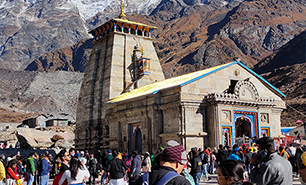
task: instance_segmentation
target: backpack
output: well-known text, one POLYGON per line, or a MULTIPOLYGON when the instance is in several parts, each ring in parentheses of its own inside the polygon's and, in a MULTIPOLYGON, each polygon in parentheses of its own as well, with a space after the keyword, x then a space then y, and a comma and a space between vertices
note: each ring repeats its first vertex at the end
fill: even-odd
POLYGON ((96 176, 97 170, 97 163, 98 163, 96 159, 94 158, 92 159, 90 159, 88 166, 89 164, 89 170, 90 174, 94 176, 95 174, 96 176))
POLYGON ((292 153, 290 148, 287 150, 286 151, 289 155, 290 157, 294 157, 294 155, 292 153))
POLYGON ((206 152, 202 152, 204 153, 204 156, 202 162, 204 164, 210 163, 210 157, 206 152))
MULTIPOLYGON (((177 174, 177 173, 173 171, 170 171, 168 172, 158 181, 156 185, 164 185, 168 183, 169 181, 178 176, 180 176, 180 174, 177 174)), ((141 176, 140 181, 140 185, 149 185, 149 173, 145 173, 141 176)))
POLYGON ((21 165, 18 161, 17 166, 17 173, 21 175, 25 174, 24 173, 24 169, 22 165, 22 163, 21 165))
POLYGON ((168 172, 158 181, 156 185, 164 185, 168 183, 169 181, 178 176, 180 176, 180 175, 173 171, 170 171, 168 172))
POLYGON ((37 168, 39 175, 42 171, 42 162, 43 161, 39 160, 37 162, 37 167, 38 169, 37 168))
POLYGON ((187 174, 187 169, 185 172, 185 168, 181 173, 181 175, 182 175, 189 181, 191 185, 195 185, 195 183, 193 178, 188 172, 187 174))
MULTIPOLYGON (((60 172, 54 177, 53 184, 51 185, 58 185, 59 184, 59 180, 60 180, 64 172, 60 172)), ((65 180, 62 185, 67 185, 67 180, 65 180)))

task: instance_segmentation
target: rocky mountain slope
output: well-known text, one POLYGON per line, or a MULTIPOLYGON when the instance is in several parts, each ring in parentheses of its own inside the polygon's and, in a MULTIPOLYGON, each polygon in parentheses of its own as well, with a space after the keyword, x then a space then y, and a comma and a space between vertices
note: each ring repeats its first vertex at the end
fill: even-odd
MULTIPOLYGON (((135 15, 129 16, 129 19, 135 21, 157 26, 159 29, 154 32, 154 44, 164 71, 166 77, 175 76, 213 66, 231 61, 236 57, 241 58, 243 63, 252 68, 258 61, 271 54, 304 30, 306 26, 306 4, 301 0, 290 1, 284 0, 279 1, 273 0, 249 1, 233 1, 225 6, 222 6, 215 1, 207 4, 203 3, 190 2, 188 4, 180 0, 163 0, 152 12, 150 16, 135 15)), ((105 17, 101 14, 98 14, 87 21, 89 28, 93 28, 103 23, 105 17)), ((45 59, 40 58, 34 63, 44 63, 45 59)), ((57 55, 58 51, 55 51, 48 54, 50 56, 57 55)), ((60 63, 66 63, 62 59, 60 63)), ((44 70, 53 70, 48 68, 44 70)), ((50 59, 47 63, 51 63, 50 59)))
POLYGON ((30 117, 38 115, 40 113, 35 113, 23 112, 19 110, 8 109, 0 108, 0 122, 3 123, 22 123, 22 119, 23 120, 30 117))
POLYGON ((38 58, 36 60, 29 64, 25 70, 30 71, 41 71, 39 72, 48 71, 56 71, 60 70, 67 71, 76 71, 83 72, 85 69, 87 62, 89 58, 92 46, 92 39, 85 39, 80 42, 70 47, 63 48, 47 54, 45 54, 38 58))
POLYGON ((0 18, 1 22, 0 27, 0 67, 3 68, 18 70, 23 70, 33 61, 38 57, 44 54, 54 50, 70 46, 83 39, 88 37, 87 31, 83 21, 80 16, 78 10, 70 1, 64 0, 48 1, 38 0, 33 3, 28 1, 20 0, 13 1, 7 0, 0 0, 0 18))
POLYGON ((286 111, 282 115, 282 122, 287 125, 294 125, 297 120, 302 120, 306 123, 306 70, 305 72, 306 64, 306 31, 304 31, 288 43, 271 55, 265 58, 258 63, 254 68, 255 71, 260 74, 271 83, 274 85, 287 95, 286 100, 288 106, 286 111))
MULTIPOLYGON (((19 114, 28 115, 28 113, 41 113, 56 116, 68 116, 75 120, 77 100, 78 95, 83 76, 83 73, 61 71, 44 73, 37 72, 19 71, 0 69, 0 98, 1 100, 0 105, 1 109, 0 116, 0 122, 9 120, 6 117, 10 113, 18 112, 19 114)), ((17 119, 8 121, 15 122, 17 119)))
POLYGON ((216 65, 225 62, 231 61, 233 57, 238 57, 242 59, 242 62, 251 67, 261 59, 275 51, 304 30, 306 25, 306 6, 304 1, 299 0, 291 1, 283 0, 279 1, 273 0, 262 0, 260 1, 244 1, 229 11, 226 9, 219 9, 214 11, 206 12, 198 5, 196 5, 184 10, 184 14, 177 18, 174 13, 172 21, 163 22, 159 17, 160 14, 166 13, 166 11, 160 11, 150 17, 155 21, 160 29, 155 44, 163 67, 170 76, 175 76, 184 73, 216 65))

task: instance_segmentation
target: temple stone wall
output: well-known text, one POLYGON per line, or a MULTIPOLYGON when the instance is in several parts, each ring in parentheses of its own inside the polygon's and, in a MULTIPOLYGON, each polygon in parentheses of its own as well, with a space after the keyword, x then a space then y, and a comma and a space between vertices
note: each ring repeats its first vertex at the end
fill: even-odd
POLYGON ((188 151, 190 151, 190 149, 194 147, 201 148, 203 149, 204 144, 203 139, 202 137, 186 137, 186 148, 184 148, 188 151))
POLYGON ((163 118, 163 111, 160 107, 156 106, 152 106, 153 110, 152 115, 151 134, 151 138, 150 136, 151 142, 151 151, 156 152, 156 151, 161 145, 162 141, 162 137, 160 137, 160 134, 164 132, 163 127, 164 127, 163 118))
POLYGON ((186 130, 184 131, 188 134, 200 135, 200 133, 204 131, 203 126, 203 116, 202 114, 198 112, 199 107, 199 103, 198 106, 189 106, 185 108, 185 124, 186 130))
POLYGON ((117 140, 111 142, 109 147, 112 149, 118 149, 122 151, 129 152, 129 143, 131 128, 130 124, 139 124, 141 128, 142 136, 142 146, 143 151, 151 151, 152 147, 158 148, 158 144, 160 141, 154 143, 155 137, 154 140, 152 135, 157 135, 161 133, 160 128, 162 125, 160 121, 159 111, 155 111, 152 107, 154 100, 153 98, 147 98, 145 99, 139 99, 135 100, 117 104, 109 104, 108 107, 113 108, 111 112, 107 115, 109 125, 112 126, 112 131, 110 131, 110 136, 113 140, 117 140), (154 124, 154 120, 158 120, 158 124, 154 124), (158 113, 153 117, 153 112, 158 113), (155 119, 152 118, 155 117, 155 119))
POLYGON ((204 144, 207 146, 214 146, 215 144, 216 131, 217 132, 219 132, 219 130, 217 130, 215 125, 217 121, 215 116, 216 116, 215 110, 217 105, 209 105, 206 107, 206 111, 207 115, 206 114, 207 127, 208 131, 207 132, 207 143, 204 144))
MULTIPOLYGON (((133 51, 135 46, 143 47, 144 57, 150 58, 151 75, 149 76, 151 82, 163 80, 164 76, 157 56, 151 38, 118 32, 112 32, 103 37, 98 40, 94 41, 91 55, 86 68, 79 97, 77 113, 77 125, 76 132, 80 132, 77 139, 77 148, 84 149, 94 148, 99 145, 100 140, 102 140, 102 135, 103 123, 106 122, 105 117, 105 104, 110 99, 119 96, 129 84, 133 82, 132 76, 134 67, 133 60, 133 51), (84 130, 88 130, 85 133, 84 130)), ((110 142, 114 145, 117 142, 110 142)), ((140 83, 138 85, 144 85, 146 84, 140 83)), ((110 128, 111 130, 115 128, 110 128)))
POLYGON ((179 119, 181 118, 180 111, 178 107, 173 107, 175 108, 168 108, 163 110, 164 124, 164 129, 163 127, 164 133, 180 132, 180 126, 179 124, 181 120, 179 119))
POLYGON ((112 37, 105 37, 98 41, 94 41, 92 52, 86 68, 85 73, 83 80, 79 97, 77 115, 77 126, 76 130, 80 133, 76 139, 80 141, 76 144, 76 148, 80 148, 82 149, 90 147, 94 147, 93 138, 94 137, 97 124, 101 124, 102 120, 103 106, 108 99, 109 93, 109 88, 103 88, 110 84, 109 78, 104 79, 105 76, 109 76, 111 67, 110 63, 106 63, 106 59, 111 60, 112 54, 112 50, 113 42, 112 37))
POLYGON ((280 119, 282 110, 278 109, 273 109, 270 116, 271 120, 269 124, 271 131, 271 137, 280 137, 281 135, 281 126, 280 124, 276 124, 276 123, 280 123, 281 121, 280 119))

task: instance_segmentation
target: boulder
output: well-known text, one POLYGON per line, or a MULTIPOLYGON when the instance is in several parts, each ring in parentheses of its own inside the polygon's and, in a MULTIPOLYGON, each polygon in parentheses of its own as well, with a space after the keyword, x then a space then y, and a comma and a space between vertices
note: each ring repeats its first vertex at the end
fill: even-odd
POLYGON ((74 145, 66 140, 60 140, 56 142, 54 146, 54 147, 65 148, 72 148, 73 146, 74 145))
POLYGON ((23 148, 48 148, 54 143, 50 140, 53 136, 53 134, 52 133, 48 131, 46 132, 28 128, 18 128, 17 131, 17 135, 16 133, 19 143, 20 141, 20 147, 23 148))
POLYGON ((55 134, 57 135, 55 135, 50 139, 54 142, 55 142, 59 140, 64 139, 62 136, 55 134))
POLYGON ((51 129, 39 130, 28 128, 17 128, 16 131, 16 135, 20 143, 20 147, 23 148, 41 148, 39 149, 53 148, 55 145, 61 148, 71 147, 74 143, 74 137, 73 128, 67 127, 62 127, 61 131, 62 130, 65 130, 65 132, 56 132, 57 129, 51 129))
POLYGON ((5 143, 8 144, 4 147, 6 148, 10 148, 15 147, 15 146, 18 141, 18 140, 15 134, 15 129, 6 129, 2 131, 1 130, 0 139, 1 143, 5 143))

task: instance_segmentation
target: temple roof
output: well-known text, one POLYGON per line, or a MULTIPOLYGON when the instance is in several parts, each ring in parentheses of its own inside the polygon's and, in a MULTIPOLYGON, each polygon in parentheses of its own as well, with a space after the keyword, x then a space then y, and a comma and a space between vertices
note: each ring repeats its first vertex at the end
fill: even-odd
POLYGON ((124 23, 128 24, 129 25, 134 25, 148 28, 152 29, 156 29, 158 28, 154 26, 150 26, 145 24, 139 23, 133 21, 125 20, 127 19, 114 18, 116 19, 112 19, 100 26, 88 32, 91 33, 91 34, 98 29, 103 27, 108 24, 113 22, 124 23))
POLYGON ((129 24, 134 25, 145 27, 153 29, 157 29, 157 27, 144 24, 136 22, 123 19, 117 18, 111 20, 113 20, 113 21, 125 23, 129 24))
MULTIPOLYGON (((151 32, 152 33, 154 29, 157 29, 157 27, 144 24, 132 21, 129 21, 124 13, 123 6, 123 0, 121 0, 121 12, 119 16, 117 17, 118 18, 112 19, 90 31, 88 32, 91 34, 95 37, 96 40, 100 38, 109 32, 120 32, 120 30, 117 30, 117 26, 120 26, 128 28, 129 30, 128 32, 125 32, 130 34, 130 31, 131 27, 133 27, 136 31, 139 29, 143 31, 146 30, 150 32, 150 34, 147 36, 151 37, 151 32)), ((123 27, 121 31, 123 34, 124 30, 123 27)), ((144 36, 144 33, 142 33, 142 36, 144 36)), ((137 32, 136 35, 138 35, 137 32)))
POLYGON ((225 64, 213 67, 199 71, 194 72, 175 77, 167 79, 150 84, 141 87, 133 90, 129 92, 126 92, 114 98, 107 102, 108 103, 115 103, 128 100, 131 99, 149 95, 158 93, 161 89, 162 90, 178 86, 184 86, 190 83, 207 76, 220 70, 226 68, 235 64, 237 64, 244 68, 255 76, 266 85, 271 88, 278 94, 281 96, 286 97, 286 95, 284 94, 260 76, 240 62, 235 61, 230 63, 225 64))

